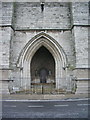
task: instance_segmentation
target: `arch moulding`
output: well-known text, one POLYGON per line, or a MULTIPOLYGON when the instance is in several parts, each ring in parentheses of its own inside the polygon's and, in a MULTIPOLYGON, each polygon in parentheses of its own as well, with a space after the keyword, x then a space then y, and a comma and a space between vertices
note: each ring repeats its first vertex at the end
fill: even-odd
POLYGON ((21 76, 19 77, 23 78, 21 82, 21 84, 22 82, 21 87, 27 88, 31 86, 31 77, 30 66, 32 58, 37 50, 42 46, 46 47, 52 55, 55 61, 55 72, 56 88, 58 89, 62 87, 62 75, 63 67, 65 67, 67 63, 67 59, 64 51, 58 42, 53 38, 49 35, 43 32, 42 32, 38 34, 31 39, 25 46, 21 52, 19 58, 17 62, 17 66, 18 68, 22 68, 22 70, 20 70, 21 74, 21 76))

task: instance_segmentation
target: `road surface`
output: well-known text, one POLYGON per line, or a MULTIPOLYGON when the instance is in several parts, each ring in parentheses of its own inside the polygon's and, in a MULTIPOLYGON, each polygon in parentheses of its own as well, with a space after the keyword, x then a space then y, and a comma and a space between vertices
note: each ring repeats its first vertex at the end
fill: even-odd
POLYGON ((3 103, 2 106, 2 111, 3 115, 2 113, 3 118, 88 118, 88 108, 90 105, 87 99, 79 99, 73 100, 74 99, 70 100, 41 100, 36 101, 28 100, 21 100, 15 101, 11 100, 11 101, 9 100, 1 102, 3 103))

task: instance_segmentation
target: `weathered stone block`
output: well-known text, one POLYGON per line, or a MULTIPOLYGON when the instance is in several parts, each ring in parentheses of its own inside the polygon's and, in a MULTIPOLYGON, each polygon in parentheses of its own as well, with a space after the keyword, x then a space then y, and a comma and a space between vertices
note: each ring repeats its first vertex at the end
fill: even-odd
POLYGON ((8 26, 12 25, 12 21, 13 9, 13 2, 3 2, 1 3, 0 4, 0 9, 1 7, 0 11, 1 15, 0 13, 0 26, 8 26))
MULTIPOLYGON (((11 90, 10 86, 15 87, 17 87, 21 89, 27 89, 31 88, 31 83, 32 79, 31 74, 31 61, 34 55, 41 46, 45 46, 52 55, 55 61, 55 68, 50 67, 52 68, 50 69, 54 69, 53 72, 55 71, 55 75, 51 74, 55 77, 55 85, 57 89, 66 89, 71 92, 72 88, 72 82, 71 75, 77 78, 77 86, 76 93, 84 93, 88 92, 88 88, 87 90, 88 84, 88 50, 88 32, 89 25, 88 18, 89 13, 88 8, 89 10, 88 2, 72 2, 74 3, 66 2, 61 2, 57 0, 55 1, 57 2, 47 0, 45 1, 43 10, 42 12, 41 5, 41 1, 37 0, 35 2, 31 1, 32 2, 4 2, 0 3, 0 26, 1 24, 0 31, 0 73, 1 77, 0 80, 3 81, 3 93, 5 93, 5 89, 7 94, 8 92, 8 85, 11 90), (9 83, 8 82, 8 80, 12 80, 12 86, 10 81, 9 83)), ((39 65, 37 63, 33 64, 35 65, 32 69, 39 65)), ((51 65, 50 61, 48 60, 47 64, 51 65)), ((41 59, 37 61, 41 63, 41 59)), ((47 60, 43 57, 45 62, 47 60)), ((52 77, 50 80, 52 81, 52 77)))

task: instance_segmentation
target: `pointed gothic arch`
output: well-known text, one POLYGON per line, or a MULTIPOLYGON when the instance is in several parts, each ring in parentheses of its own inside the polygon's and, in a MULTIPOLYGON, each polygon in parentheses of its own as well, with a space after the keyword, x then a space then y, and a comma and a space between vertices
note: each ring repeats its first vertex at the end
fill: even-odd
POLYGON ((32 58, 37 50, 42 46, 44 46, 52 55, 55 61, 55 73, 56 87, 57 89, 61 87, 62 79, 59 78, 62 78, 62 73, 63 67, 65 67, 67 63, 67 58, 64 51, 58 42, 53 38, 49 35, 43 32, 42 32, 38 34, 31 39, 25 46, 21 52, 17 63, 17 67, 22 68, 23 68, 21 75, 22 78, 29 78, 27 79, 23 79, 22 82, 22 86, 25 86, 30 87, 31 83, 31 76, 30 69, 30 65, 32 58))

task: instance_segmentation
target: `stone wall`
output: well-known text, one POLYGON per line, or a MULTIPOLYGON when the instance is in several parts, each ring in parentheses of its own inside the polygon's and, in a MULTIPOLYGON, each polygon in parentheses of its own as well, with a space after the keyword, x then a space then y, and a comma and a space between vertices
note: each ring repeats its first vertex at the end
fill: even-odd
POLYGON ((82 27, 78 26, 80 27, 74 27, 75 42, 76 57, 76 68, 88 68, 88 27, 82 27))
POLYGON ((52 2, 46 2, 44 5, 44 9, 42 13, 41 9, 41 5, 40 2, 33 2, 25 3, 27 2, 22 2, 20 3, 15 3, 14 8, 14 17, 13 24, 17 30, 19 29, 23 30, 21 29, 66 29, 70 28, 70 16, 69 3, 62 3, 54 2, 56 3, 52 2))
POLYGON ((13 10, 13 3, 11 2, 3 2, 1 3, 0 4, 0 9, 1 7, 0 12, 0 48, 2 48, 1 52, 2 51, 1 53, 0 51, 1 54, 0 55, 2 59, 0 59, 1 61, 0 68, 5 68, 5 69, 10 67, 10 54, 11 50, 10 46, 11 48, 11 43, 12 35, 13 31, 11 27, 12 26, 12 22, 13 10))
POLYGON ((13 3, 11 2, 3 2, 1 3, 0 4, 0 9, 1 7, 0 12, 1 12, 0 17, 0 26, 11 26, 12 24, 13 8, 13 3))
MULTIPOLYGON (((74 64, 75 64, 75 60, 74 51, 75 50, 74 45, 74 41, 72 39, 71 31, 60 31, 50 30, 46 30, 45 33, 49 35, 55 39, 61 46, 65 52, 68 58, 69 63, 74 64)), ((14 65, 17 61, 20 54, 20 53, 28 41, 32 39, 30 38, 32 38, 39 33, 41 32, 38 30, 33 31, 35 30, 31 31, 16 31, 14 35, 13 42, 12 50, 13 49, 12 55, 13 59, 13 63, 14 65)))
POLYGON ((1 42, 0 40, 0 45, 2 48, 2 63, 0 64, 0 68, 5 68, 5 69, 10 67, 10 51, 11 49, 10 48, 11 44, 10 46, 12 33, 13 32, 11 27, 2 27, 0 30, 2 38, 1 42))
POLYGON ((89 9, 89 5, 88 2, 73 2, 72 5, 71 9, 72 8, 71 10, 72 12, 72 24, 75 25, 88 25, 89 9))
MULTIPOLYGON (((0 54, 0 74, 4 75, 0 79, 1 79, 5 80, 5 84, 7 83, 6 80, 9 80, 9 76, 10 77, 14 76, 18 78, 17 82, 15 82, 17 85, 21 83, 19 79, 20 75, 19 68, 17 68, 17 62, 22 51, 26 44, 34 37, 41 32, 44 32, 58 42, 65 53, 65 54, 67 58, 67 65, 69 64, 69 66, 65 66, 66 67, 70 67, 64 70, 63 69, 65 75, 70 76, 68 75, 72 74, 77 77, 78 80, 81 79, 84 81, 83 84, 88 77, 87 72, 88 74, 88 42, 89 16, 89 7, 88 2, 59 2, 50 2, 46 0, 48 2, 45 2, 43 12, 41 9, 41 5, 40 1, 37 0, 37 2, 4 2, 0 3, 0 54), (85 73, 85 76, 83 76, 83 73, 85 73), (75 69, 74 73, 72 70, 75 69)), ((80 82, 77 82, 78 88, 80 88, 78 83, 80 82)))
POLYGON ((74 25, 73 29, 74 33, 73 31, 74 34, 75 44, 76 60, 76 68, 88 68, 88 32, 89 26, 88 28, 89 20, 89 7, 88 2, 74 2, 76 3, 72 3, 72 25, 74 25))

